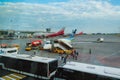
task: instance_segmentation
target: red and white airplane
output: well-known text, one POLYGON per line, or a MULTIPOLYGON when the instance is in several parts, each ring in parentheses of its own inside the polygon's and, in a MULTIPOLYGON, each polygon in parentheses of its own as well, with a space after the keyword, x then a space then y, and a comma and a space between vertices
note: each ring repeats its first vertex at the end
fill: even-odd
POLYGON ((34 36, 38 38, 47 38, 54 37, 62 35, 64 35, 64 29, 66 28, 63 28, 57 32, 51 33, 35 33, 34 36))
POLYGON ((52 37, 61 36, 59 35, 64 35, 64 28, 59 31, 54 33, 53 33, 46 35, 47 38, 52 37))

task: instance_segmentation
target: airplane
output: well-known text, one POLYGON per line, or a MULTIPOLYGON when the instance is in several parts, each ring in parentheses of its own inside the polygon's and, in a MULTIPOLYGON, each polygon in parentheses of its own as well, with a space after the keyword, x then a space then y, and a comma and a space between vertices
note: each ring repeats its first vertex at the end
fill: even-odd
POLYGON ((52 37, 61 36, 59 35, 64 35, 64 29, 66 28, 62 28, 61 30, 55 33, 53 33, 46 35, 47 38, 52 37))
POLYGON ((44 41, 44 43, 43 48, 46 49, 51 49, 53 44, 55 46, 57 47, 61 47, 60 48, 64 46, 68 46, 69 48, 73 48, 72 47, 71 43, 74 38, 74 37, 76 33, 77 29, 76 29, 72 31, 72 35, 71 33, 68 38, 62 38, 50 41, 51 40, 48 40, 44 41), (62 45, 61 43, 62 41, 62 45), (59 44, 61 45, 58 45, 59 44), (64 44, 64 45, 63 46, 63 44, 64 44))
POLYGON ((62 41, 69 43, 70 45, 72 41, 76 35, 77 29, 72 30, 72 31, 71 35, 70 33, 68 38, 61 38, 57 40, 62 41))
MULTIPOLYGON (((71 44, 75 37, 76 36, 83 35, 83 32, 76 33, 77 31, 77 29, 72 30, 72 33, 71 34, 67 34, 65 35, 64 33, 63 37, 66 36, 64 37, 69 37, 67 38, 60 38, 56 40, 66 42, 70 44, 71 44)), ((49 41, 48 40, 48 42, 49 42, 49 41)))
MULTIPOLYGON (((43 44, 42 40, 34 40, 29 43, 26 43, 26 47, 25 50, 28 51, 33 50, 31 49, 36 49, 42 45, 40 44, 43 44)), ((37 34, 34 35, 37 36, 37 38, 47 38, 54 37, 62 35, 64 35, 64 29, 63 27, 60 31, 53 33, 47 33, 49 34, 45 33, 41 35, 39 34, 35 35, 37 34)))
MULTIPOLYGON (((55 46, 59 47, 63 49, 63 47, 66 45, 67 47, 69 47, 69 49, 72 48, 72 45, 71 44, 72 44, 72 41, 76 35, 82 35, 83 34, 83 32, 81 32, 77 34, 75 33, 77 32, 77 29, 72 30, 72 33, 71 34, 70 33, 68 38, 60 38, 53 41, 57 41, 57 44, 55 43, 55 46), (60 45, 58 45, 58 42, 60 45), (61 44, 61 42, 63 43, 61 44), (60 43, 59 42, 60 42, 60 43), (64 44, 64 45, 63 45, 64 44), (62 45, 62 46, 61 46, 62 45)), ((52 43, 51 40, 46 40, 46 38, 45 37, 43 41, 42 40, 34 40, 32 42, 27 44, 27 46, 26 46, 26 51, 28 51, 33 49, 36 49, 41 46, 43 47, 43 49, 51 49, 52 46, 52 43)), ((48 35, 46 35, 47 38, 49 38, 49 37, 55 37, 60 35, 63 35, 64 34, 64 28, 57 32, 56 33, 48 34, 48 35)), ((68 36, 68 35, 67 36, 68 36)), ((64 37, 64 36, 63 36, 64 37)))
MULTIPOLYGON (((78 29, 74 29, 73 31, 72 29, 72 33, 66 36, 70 36, 68 38, 61 38, 56 40, 63 41, 67 42, 71 44, 71 42, 74 38, 76 36, 84 34, 82 33, 84 32, 80 32, 76 34, 77 30, 78 29)), ((64 31, 65 28, 62 28, 61 30, 55 33, 53 33, 45 35, 46 38, 54 37, 58 36, 63 35, 63 37, 65 36, 64 31)), ((35 40, 30 43, 34 46, 37 46, 41 44, 46 41, 46 40, 42 42, 42 40, 35 40)), ((48 42, 49 42, 49 41, 48 40, 48 42)))
POLYGON ((38 38, 47 38, 54 37, 62 35, 64 35, 64 32, 65 28, 63 28, 57 32, 51 33, 35 33, 34 36, 38 38))
MULTIPOLYGON (((72 41, 75 37, 77 30, 78 29, 74 29, 71 34, 70 33, 68 38, 61 38, 53 40, 45 40, 42 47, 43 47, 43 50, 47 50, 48 51, 57 53, 61 54, 66 53, 67 54, 71 54, 72 53, 74 49, 72 45, 72 41)), ((80 33, 77 34, 81 35, 84 34, 82 33, 84 32, 80 33)), ((67 34, 67 36, 68 36, 68 35, 67 34)))

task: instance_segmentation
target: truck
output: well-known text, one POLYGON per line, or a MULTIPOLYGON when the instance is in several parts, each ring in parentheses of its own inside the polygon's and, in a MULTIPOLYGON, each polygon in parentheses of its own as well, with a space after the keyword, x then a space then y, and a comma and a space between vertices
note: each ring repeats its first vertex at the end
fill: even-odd
POLYGON ((25 49, 26 51, 35 50, 39 49, 42 43, 42 40, 33 40, 32 42, 28 43, 26 43, 25 49))
POLYGON ((103 43, 101 42, 104 42, 104 38, 99 38, 98 37, 97 42, 103 43))

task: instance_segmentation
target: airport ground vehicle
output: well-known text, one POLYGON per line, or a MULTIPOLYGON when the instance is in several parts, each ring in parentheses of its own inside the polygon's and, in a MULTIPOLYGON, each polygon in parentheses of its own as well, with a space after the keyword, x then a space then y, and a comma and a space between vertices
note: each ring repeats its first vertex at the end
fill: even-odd
POLYGON ((66 62, 68 63, 63 66, 58 68, 55 75, 54 80, 120 80, 120 69, 118 68, 109 67, 94 65, 84 63, 72 62, 66 62))
POLYGON ((43 46, 43 50, 46 50, 51 51, 55 53, 64 54, 64 53, 69 54, 71 54, 73 50, 73 48, 71 44, 66 41, 60 40, 55 40, 53 41, 46 41, 46 42, 43 46))
POLYGON ((42 40, 34 40, 30 43, 26 43, 25 51, 26 50, 27 51, 34 50, 38 50, 40 47, 42 43, 42 40))
POLYGON ((0 66, 2 66, 2 68, 8 70, 19 73, 34 77, 42 79, 49 79, 54 75, 56 70, 58 66, 58 60, 53 58, 48 58, 31 55, 21 54, 0 54, 0 66))
POLYGON ((0 48, 0 54, 9 53, 13 54, 17 54, 18 52, 18 48, 14 47, 10 47, 12 48, 0 48))
POLYGON ((59 48, 54 48, 53 51, 54 53, 65 54, 71 54, 72 53, 72 49, 70 50, 63 50, 59 48))
POLYGON ((101 42, 99 43, 104 42, 104 38, 99 38, 98 37, 97 42, 101 42))
POLYGON ((62 54, 66 53, 67 54, 71 54, 73 50, 73 48, 71 44, 67 41, 65 40, 63 40, 59 39, 61 40, 57 39, 59 40, 54 40, 46 41, 42 44, 40 43, 35 46, 30 43, 27 43, 26 46, 25 50, 27 51, 34 50, 44 50, 56 53, 62 54))

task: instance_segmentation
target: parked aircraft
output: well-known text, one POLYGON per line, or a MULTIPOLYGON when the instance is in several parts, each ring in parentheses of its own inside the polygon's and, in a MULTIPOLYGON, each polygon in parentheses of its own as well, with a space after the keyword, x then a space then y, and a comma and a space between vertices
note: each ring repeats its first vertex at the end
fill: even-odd
MULTIPOLYGON (((43 48, 43 50, 47 50, 53 52, 61 54, 66 53, 67 54, 71 54, 72 53, 74 49, 71 44, 72 40, 73 40, 77 30, 76 28, 75 30, 73 30, 71 34, 70 33, 68 38, 63 37, 65 38, 61 38, 53 40, 48 40, 44 41, 43 48)), ((68 35, 67 34, 67 36, 68 36, 68 35)))
MULTIPOLYGON (((28 51, 32 49, 36 49, 41 46, 42 43, 44 49, 48 49, 49 47, 49 50, 52 46, 52 45, 51 41, 44 39, 43 43, 42 40, 35 40, 28 44, 27 43, 26 50, 28 51)), ((72 40, 73 40, 75 35, 77 35, 79 34, 76 34, 77 30, 78 29, 73 30, 71 34, 70 33, 68 38, 63 37, 65 38, 60 38, 56 40, 59 42, 62 42, 62 44, 64 43, 66 45, 70 47, 72 47, 71 44, 72 40)), ((59 36, 62 35, 64 35, 64 28, 59 31, 58 32, 46 35, 45 36, 46 38, 59 36)), ((81 32, 80 35, 82 34, 81 32)), ((61 43, 60 43, 60 44, 61 44, 61 43)))
POLYGON ((68 38, 61 38, 57 40, 62 41, 69 43, 70 45, 71 43, 71 42, 74 38, 76 34, 77 30, 76 28, 75 30, 73 30, 71 34, 70 33, 68 38))
POLYGON ((67 46, 67 49, 71 49, 72 47, 71 42, 74 38, 74 36, 76 33, 77 29, 76 29, 72 31, 72 35, 71 33, 68 38, 63 38, 57 39, 53 41, 54 40, 50 41, 48 40, 44 41, 44 43, 43 48, 46 49, 51 49, 54 44, 54 47, 59 47, 59 48, 63 49, 64 46, 66 48, 67 46), (61 47, 62 47, 63 48, 61 48, 61 47))
MULTIPOLYGON (((26 44, 26 46, 25 50, 28 51, 32 50, 37 49, 41 46, 42 42, 42 40, 34 40, 31 42, 26 44)), ((48 33, 50 34, 45 33, 41 35, 39 34, 35 35, 37 34, 34 35, 38 37, 36 38, 44 38, 55 37, 60 35, 64 35, 64 28, 59 31, 54 33, 48 33)))
POLYGON ((66 28, 63 28, 57 32, 51 33, 35 33, 34 36, 38 38, 47 38, 54 37, 62 35, 64 35, 64 29, 66 28))
POLYGON ((64 29, 66 28, 64 28, 59 31, 55 33, 53 33, 46 35, 47 38, 51 37, 55 37, 60 35, 64 35, 64 29))

